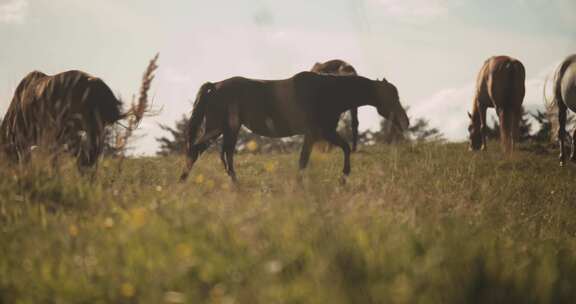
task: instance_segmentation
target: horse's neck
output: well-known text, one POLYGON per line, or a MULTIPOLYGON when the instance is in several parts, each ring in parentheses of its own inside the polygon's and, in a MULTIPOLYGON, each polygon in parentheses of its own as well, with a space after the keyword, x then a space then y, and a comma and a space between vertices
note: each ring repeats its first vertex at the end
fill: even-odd
POLYGON ((368 105, 372 106, 376 106, 375 103, 378 97, 375 90, 370 86, 366 84, 358 83, 353 83, 350 86, 344 85, 339 86, 339 90, 341 90, 337 96, 342 100, 343 107, 346 107, 346 110, 359 107, 368 105))
POLYGON ((473 106, 472 113, 472 121, 473 125, 479 128, 481 125, 481 112, 479 104, 479 101, 475 101, 473 106))

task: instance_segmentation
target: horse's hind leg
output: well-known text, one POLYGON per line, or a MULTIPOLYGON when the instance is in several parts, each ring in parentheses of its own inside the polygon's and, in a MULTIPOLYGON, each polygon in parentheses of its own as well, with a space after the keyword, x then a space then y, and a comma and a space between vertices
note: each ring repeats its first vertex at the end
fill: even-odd
POLYGON ((351 119, 352 137, 352 151, 356 152, 357 148, 358 138, 358 129, 359 125, 358 114, 358 108, 354 108, 350 110, 351 119))
POLYGON ((221 134, 219 130, 213 130, 210 132, 206 133, 198 140, 196 144, 193 144, 188 153, 186 165, 180 177, 180 181, 182 182, 186 180, 194 164, 198 158, 210 145, 212 140, 216 139, 221 134))
POLYGON ((350 156, 351 151, 349 146, 347 142, 334 130, 330 130, 323 134, 323 137, 329 142, 333 144, 342 148, 344 154, 344 158, 343 177, 342 182, 345 182, 345 178, 349 175, 351 171, 350 156))
POLYGON ((566 114, 567 109, 566 105, 561 101, 557 101, 558 107, 558 117, 559 127, 557 135, 558 142, 559 142, 560 153, 559 158, 561 167, 562 166, 564 165, 565 155, 565 138, 566 132, 565 128, 566 124, 566 118, 567 112, 566 114))
POLYGON ((236 174, 234 168, 233 159, 239 131, 240 129, 240 124, 238 112, 235 107, 231 107, 229 110, 228 120, 224 123, 226 124, 223 131, 223 141, 222 148, 223 156, 221 155, 222 160, 225 161, 225 166, 228 174, 234 183, 238 182, 237 181, 236 174))
POLYGON ((226 157, 226 152, 224 148, 224 146, 223 145, 221 150, 220 157, 220 158, 224 167, 225 171, 228 172, 228 167, 226 157))
POLYGON ((573 131, 572 138, 572 144, 571 155, 570 160, 574 162, 576 162, 576 126, 573 131))

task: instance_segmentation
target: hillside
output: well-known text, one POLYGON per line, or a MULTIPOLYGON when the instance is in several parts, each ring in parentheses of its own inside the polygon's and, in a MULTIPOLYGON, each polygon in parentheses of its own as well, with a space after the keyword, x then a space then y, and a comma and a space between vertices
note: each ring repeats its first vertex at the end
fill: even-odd
POLYGON ((217 154, 203 155, 186 184, 176 183, 183 160, 177 157, 128 159, 119 173, 116 160, 104 160, 94 181, 79 177, 72 163, 65 163, 59 175, 46 169, 42 159, 21 170, 2 165, 0 174, 0 303, 491 303, 571 303, 576 296, 576 165, 559 168, 555 151, 530 152, 527 148, 506 159, 494 143, 487 153, 469 153, 464 144, 418 144, 369 147, 352 156, 352 174, 345 187, 338 184, 342 153, 314 153, 302 186, 296 183, 297 154, 263 155, 241 154, 235 158, 240 185, 237 189, 229 183, 217 154))

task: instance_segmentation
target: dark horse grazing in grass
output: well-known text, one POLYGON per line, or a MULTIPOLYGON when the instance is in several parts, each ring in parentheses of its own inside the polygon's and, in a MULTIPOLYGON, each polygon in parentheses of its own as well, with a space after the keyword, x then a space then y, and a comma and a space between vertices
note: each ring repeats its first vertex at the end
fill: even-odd
POLYGON ((187 164, 181 176, 182 181, 186 179, 195 162, 201 153, 206 150, 211 142, 223 134, 223 142, 221 158, 229 176, 236 182, 236 176, 233 164, 233 156, 239 130, 242 124, 256 134, 269 137, 283 137, 295 135, 305 135, 300 157, 299 167, 302 171, 307 165, 314 142, 321 138, 343 149, 344 155, 344 177, 350 174, 350 149, 348 143, 335 131, 341 113, 362 105, 371 105, 376 107, 379 114, 390 119, 401 129, 407 129, 409 120, 399 100, 398 92, 395 86, 385 80, 374 81, 358 76, 340 76, 326 75, 309 72, 302 72, 290 78, 282 80, 257 80, 240 77, 233 77, 217 83, 205 83, 199 90, 189 122, 187 144, 187 164), (200 130, 204 121, 204 132, 200 130))
MULTIPOLYGON (((564 152, 566 129, 566 111, 569 109, 576 113, 576 53, 566 58, 560 65, 556 71, 554 79, 553 100, 554 104, 558 106, 558 121, 559 125, 558 136, 557 134, 560 147, 560 164, 563 165, 565 158, 564 152)), ((576 161, 576 141, 574 140, 576 137, 576 128, 573 132, 572 143, 571 161, 576 161)))
POLYGON ((522 111, 522 104, 525 93, 525 69, 521 62, 513 58, 505 56, 498 56, 490 58, 486 61, 478 74, 476 92, 473 103, 473 107, 472 114, 468 113, 471 120, 469 128, 470 148, 472 150, 486 149, 486 135, 487 131, 486 116, 486 110, 490 107, 494 107, 499 117, 501 142, 506 152, 511 152, 514 148, 514 143, 517 139, 519 123, 522 111))
POLYGON ((106 84, 100 79, 80 71, 68 71, 51 76, 35 71, 28 74, 17 87, 10 105, 0 127, 0 143, 8 157, 14 161, 25 161, 29 159, 31 146, 48 144, 50 150, 61 149, 65 147, 77 156, 77 162, 80 168, 93 166, 96 162, 103 149, 104 127, 119 120, 125 116, 121 111, 121 103, 106 84))
MULTIPOLYGON (((348 63, 342 60, 336 59, 321 63, 315 63, 311 70, 313 72, 324 74, 339 75, 352 75, 356 77, 357 73, 354 67, 348 63)), ((351 108, 350 111, 352 135, 352 151, 356 152, 357 148, 359 119, 358 121, 358 108, 351 108)))

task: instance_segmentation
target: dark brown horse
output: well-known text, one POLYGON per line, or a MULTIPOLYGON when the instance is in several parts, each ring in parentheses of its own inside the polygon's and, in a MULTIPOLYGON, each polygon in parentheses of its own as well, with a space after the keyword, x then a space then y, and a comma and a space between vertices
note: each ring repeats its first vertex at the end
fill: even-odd
POLYGON ((473 103, 473 107, 472 114, 468 113, 471 120, 469 127, 470 149, 473 150, 486 149, 486 135, 487 131, 486 116, 486 112, 487 108, 494 107, 499 118, 501 142, 505 151, 510 152, 514 149, 514 144, 517 139, 519 122, 521 117, 522 109, 522 104, 525 93, 525 69, 521 62, 513 58, 506 56, 496 56, 491 58, 486 61, 478 74, 476 92, 473 103))
POLYGON ((390 119, 401 129, 406 129, 409 124, 408 118, 399 100, 398 92, 395 86, 385 80, 374 81, 358 76, 340 76, 326 75, 309 72, 302 72, 290 78, 282 80, 257 80, 240 77, 233 77, 217 83, 205 83, 198 92, 188 128, 187 151, 187 164, 181 176, 182 181, 186 179, 196 160, 209 146, 212 141, 223 135, 223 142, 221 158, 229 176, 236 182, 236 176, 233 164, 233 156, 239 130, 243 125, 256 134, 269 137, 283 137, 304 134, 304 143, 301 151, 299 167, 302 171, 307 165, 313 144, 320 138, 342 148, 344 155, 343 176, 348 176, 350 172, 350 149, 348 143, 335 131, 341 113, 363 105, 371 105, 377 108, 379 114, 390 119))
MULTIPOLYGON (((355 76, 357 73, 354 67, 348 63, 342 60, 336 59, 321 63, 315 63, 311 70, 313 72, 324 74, 339 75, 351 75, 355 76)), ((357 149, 359 120, 358 119, 358 108, 353 108, 349 111, 351 119, 352 141, 352 151, 356 151, 357 149)))
POLYGON ((77 157, 79 167, 88 167, 94 165, 103 149, 104 127, 124 117, 121 111, 121 103, 106 84, 100 79, 80 71, 69 71, 51 76, 35 71, 28 74, 17 87, 10 105, 0 127, 0 143, 8 157, 15 161, 26 161, 29 157, 31 146, 49 144, 51 150, 66 147, 77 157))
MULTIPOLYGON (((560 65, 556 71, 554 79, 554 87, 553 91, 554 97, 554 105, 558 106, 558 121, 559 125, 558 136, 557 134, 560 147, 560 165, 564 164, 565 157, 564 153, 565 149, 566 125, 566 111, 569 109, 576 113, 576 53, 566 58, 560 65)), ((576 162, 576 141, 574 140, 576 137, 576 128, 573 132, 572 141, 572 150, 570 159, 576 162)))

